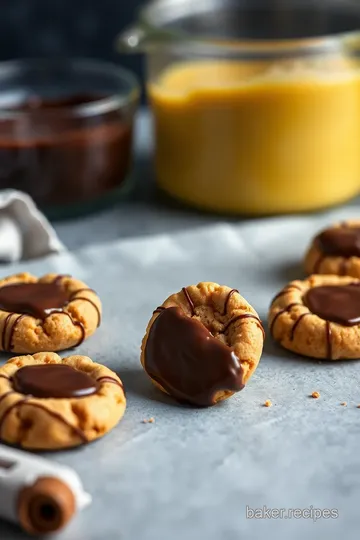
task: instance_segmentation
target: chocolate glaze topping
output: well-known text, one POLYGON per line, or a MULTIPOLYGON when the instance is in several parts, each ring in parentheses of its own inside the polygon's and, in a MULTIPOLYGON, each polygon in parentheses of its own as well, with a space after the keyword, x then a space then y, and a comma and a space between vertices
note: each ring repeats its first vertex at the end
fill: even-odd
POLYGON ((350 284, 342 286, 322 286, 310 288, 304 297, 304 302, 310 311, 324 320, 334 322, 344 326, 352 326, 360 324, 360 286, 356 284, 350 284))
POLYGON ((360 257, 360 227, 337 227, 335 228, 328 229, 320 233, 315 240, 322 253, 328 256, 339 256, 347 258, 354 256, 360 257))
POLYGON ((347 275, 348 259, 354 256, 359 257, 360 255, 360 227, 349 227, 346 222, 342 222, 340 227, 327 229, 319 234, 315 239, 315 242, 320 250, 321 254, 316 262, 314 266, 314 273, 319 273, 322 263, 326 257, 336 256, 341 257, 344 259, 341 263, 339 269, 339 275, 347 275))
POLYGON ((180 401, 184 401, 199 406, 209 406, 214 404, 214 396, 220 390, 239 391, 244 387, 243 380, 243 372, 240 361, 231 349, 213 336, 202 323, 187 316, 178 308, 172 307, 161 311, 151 327, 145 349, 145 368, 148 374, 173 396, 180 401))
POLYGON ((44 319, 53 311, 64 307, 68 302, 68 296, 65 290, 55 282, 49 283, 43 283, 37 282, 35 283, 17 283, 4 286, 0 288, 0 309, 9 312, 26 314, 40 319, 44 319))
POLYGON ((63 364, 45 364, 43 365, 33 365, 23 367, 16 371, 12 379, 14 389, 19 393, 41 398, 76 398, 85 397, 97 393, 99 387, 99 383, 85 373, 63 364))

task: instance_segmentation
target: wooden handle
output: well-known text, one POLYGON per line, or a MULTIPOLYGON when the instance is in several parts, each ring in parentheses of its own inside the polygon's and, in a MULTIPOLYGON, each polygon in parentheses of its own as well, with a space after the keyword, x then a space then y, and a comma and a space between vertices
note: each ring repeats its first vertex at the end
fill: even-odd
POLYGON ((52 533, 60 530, 66 525, 75 513, 76 505, 74 494, 65 483, 56 478, 46 477, 40 477, 33 485, 23 488, 19 494, 18 501, 18 517, 20 524, 25 531, 33 535, 52 533))

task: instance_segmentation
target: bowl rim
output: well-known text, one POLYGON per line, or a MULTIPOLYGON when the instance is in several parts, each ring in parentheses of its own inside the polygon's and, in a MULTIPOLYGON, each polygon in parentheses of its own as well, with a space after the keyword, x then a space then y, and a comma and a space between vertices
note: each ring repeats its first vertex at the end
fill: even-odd
MULTIPOLYGON (((60 108, 46 109, 46 115, 57 115, 69 112, 75 117, 89 117, 104 114, 137 102, 140 97, 140 83, 136 75, 130 70, 111 62, 90 58, 73 57, 69 58, 63 57, 59 59, 49 58, 22 58, 14 60, 0 61, 0 85, 2 79, 11 77, 22 71, 40 70, 49 76, 52 71, 67 70, 77 72, 85 71, 90 72, 97 76, 101 77, 102 75, 111 76, 120 83, 125 84, 126 89, 118 93, 114 90, 104 97, 101 97, 82 104, 70 105, 66 105, 60 108)), ((12 119, 22 117, 28 117, 39 113, 40 109, 33 109, 20 110, 0 106, 0 118, 12 119)), ((91 95, 91 88, 89 92, 91 95)))
MULTIPOLYGON (((247 38, 229 39, 225 37, 215 37, 210 34, 199 35, 195 33, 190 33, 176 27, 171 29, 158 25, 154 22, 156 18, 156 11, 170 7, 169 0, 148 0, 138 11, 138 28, 142 36, 146 36, 147 44, 162 45, 166 44, 168 48, 181 49, 186 51, 193 50, 200 54, 228 54, 256 56, 275 56, 279 54, 307 53, 312 54, 319 52, 333 51, 345 48, 360 50, 360 27, 337 33, 326 32, 320 35, 304 37, 271 39, 261 38, 247 38)), ((171 0, 174 4, 173 12, 176 13, 176 4, 181 4, 185 0, 171 0)), ((360 5, 359 7, 359 19, 360 17, 360 5)))

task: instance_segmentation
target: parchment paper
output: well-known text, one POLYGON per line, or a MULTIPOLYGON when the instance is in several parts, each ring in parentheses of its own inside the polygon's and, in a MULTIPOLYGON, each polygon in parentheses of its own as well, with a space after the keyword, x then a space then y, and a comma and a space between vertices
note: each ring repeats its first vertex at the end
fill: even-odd
MULTIPOLYGON (((202 281, 212 281, 238 288, 265 320, 270 299, 288 281, 302 276, 300 261, 310 238, 320 228, 336 219, 359 216, 359 208, 351 208, 320 215, 252 221, 237 225, 222 224, 169 235, 156 235, 114 242, 50 257, 40 261, 3 267, 2 275, 26 269, 40 275, 48 271, 74 274, 97 290, 104 303, 104 321, 98 332, 77 351, 107 365, 119 373, 127 389, 128 407, 123 421, 104 439, 80 449, 47 456, 75 468, 93 497, 93 505, 79 515, 60 536, 59 540, 219 540, 262 539, 358 539, 360 491, 360 409, 355 408, 360 401, 360 361, 325 363, 305 360, 282 350, 268 338, 261 363, 246 388, 224 404, 204 410, 183 407, 162 395, 151 384, 139 363, 139 347, 151 312, 168 295, 184 286, 202 281), (336 509, 339 519, 246 519, 246 508, 261 508, 265 505, 272 509, 336 509), (316 400, 307 397, 316 389, 322 397, 316 400), (267 398, 272 400, 272 409, 261 406, 267 398), (155 417, 155 424, 144 424, 141 420, 155 417)), ((25 537, 16 528, 0 522, 0 538, 13 540, 25 537)))

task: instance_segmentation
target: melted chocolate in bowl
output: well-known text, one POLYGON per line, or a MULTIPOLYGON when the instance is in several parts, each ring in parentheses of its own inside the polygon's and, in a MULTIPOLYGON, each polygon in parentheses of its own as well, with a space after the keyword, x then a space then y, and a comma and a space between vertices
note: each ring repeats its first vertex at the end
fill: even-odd
POLYGON ((311 312, 318 316, 326 321, 334 322, 344 326, 354 326, 360 324, 360 286, 356 284, 351 284, 344 286, 322 286, 311 288, 304 297, 304 302, 311 312))
POLYGON ((214 396, 220 390, 239 391, 244 387, 243 380, 243 373, 239 359, 231 349, 217 339, 198 321, 187 316, 178 308, 169 308, 161 311, 150 329, 145 351, 145 368, 148 374, 166 390, 178 400, 200 406, 209 406, 214 404, 214 396))
POLYGON ((89 94, 79 94, 56 100, 46 100, 35 96, 16 106, 7 107, 7 110, 22 113, 18 116, 0 119, 0 189, 13 188, 22 190, 30 194, 39 205, 48 208, 56 208, 62 205, 75 204, 92 201, 123 184, 127 175, 130 163, 132 138, 132 125, 130 120, 124 118, 123 112, 117 109, 89 115, 74 114, 74 107, 96 102, 107 97, 89 94))
POLYGON ((17 283, 0 287, 0 309, 7 312, 27 314, 36 318, 45 319, 51 312, 60 310, 68 303, 69 299, 68 295, 65 290, 55 282, 50 283, 17 283))
POLYGON ((317 245, 324 255, 333 256, 338 256, 348 258, 353 256, 360 257, 360 227, 337 227, 339 228, 328 229, 319 234, 316 238, 317 245))
POLYGON ((99 383, 85 373, 66 365, 51 364, 26 366, 16 371, 12 379, 14 389, 18 392, 25 395, 29 395, 40 398, 79 398, 89 396, 95 394, 99 388, 99 383))

